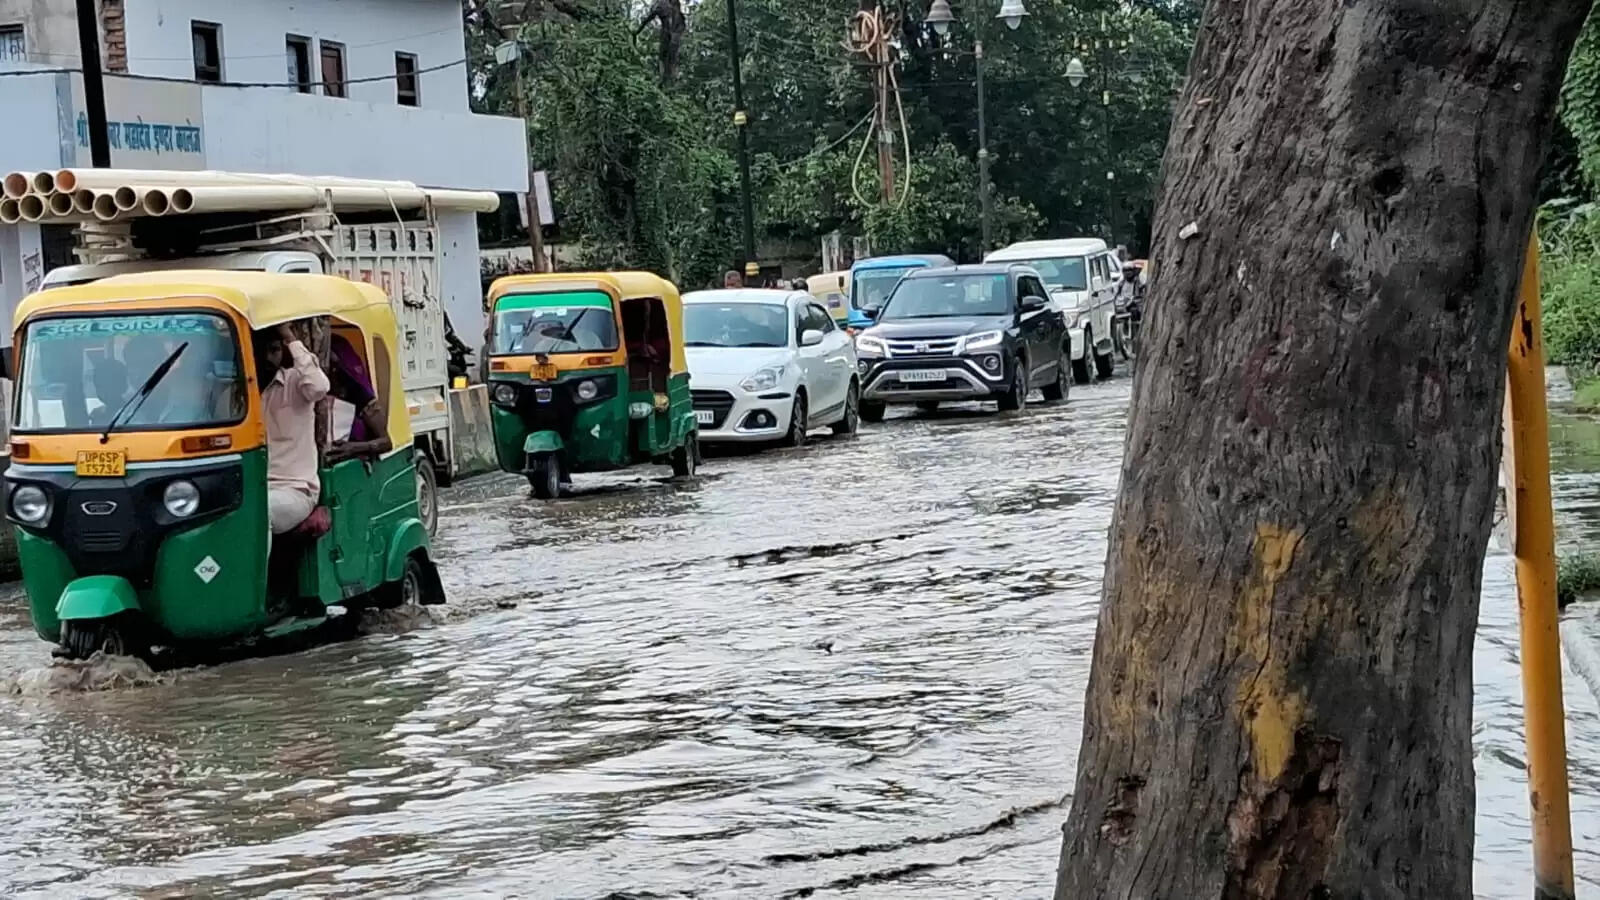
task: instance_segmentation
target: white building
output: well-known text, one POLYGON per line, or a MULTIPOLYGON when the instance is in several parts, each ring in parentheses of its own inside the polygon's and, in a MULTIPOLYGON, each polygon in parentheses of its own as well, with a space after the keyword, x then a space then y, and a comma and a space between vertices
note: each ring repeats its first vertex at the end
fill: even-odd
MULTIPOLYGON (((98 0, 112 166, 122 168, 244 171, 403 180, 434 188, 525 192, 528 184, 525 130, 520 120, 470 113, 464 27, 459 0, 98 0)), ((7 127, 0 130, 0 171, 36 171, 91 164, 73 0, 0 0, 0 109, 7 111, 7 127)), ((482 333, 477 229, 472 213, 441 214, 441 279, 452 324, 469 345, 482 333)), ((0 226, 0 294, 5 304, 4 345, 10 345, 10 312, 49 268, 71 262, 71 235, 58 226, 0 226)))

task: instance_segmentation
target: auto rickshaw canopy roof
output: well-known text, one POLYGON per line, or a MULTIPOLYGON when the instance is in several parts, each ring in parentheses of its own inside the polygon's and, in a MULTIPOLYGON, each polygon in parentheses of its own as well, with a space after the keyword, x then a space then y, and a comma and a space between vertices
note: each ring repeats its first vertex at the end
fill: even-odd
POLYGON ((123 303, 134 305, 179 301, 186 297, 203 297, 216 300, 237 311, 253 331, 297 320, 327 316, 359 329, 363 336, 362 352, 374 383, 369 388, 387 393, 387 431, 394 448, 410 447, 413 437, 402 382, 401 350, 394 315, 386 293, 370 284, 327 275, 219 270, 167 270, 113 276, 82 285, 50 289, 30 295, 17 305, 13 327, 20 328, 28 319, 43 313, 71 310, 76 307, 123 303), (374 339, 383 341, 384 353, 374 353, 374 339))
POLYGON ((584 272, 517 275, 501 277, 491 284, 488 296, 490 307, 502 297, 513 294, 599 291, 611 296, 618 305, 616 312, 619 328, 621 324, 621 304, 626 301, 640 299, 655 299, 661 301, 665 312, 671 347, 671 373, 677 374, 687 373, 688 369, 684 344, 683 305, 678 288, 670 281, 652 273, 626 271, 622 272, 584 272))
POLYGON ((117 275, 79 286, 51 289, 31 295, 19 303, 14 316, 14 327, 42 312, 82 305, 124 301, 154 301, 184 296, 205 296, 219 300, 239 312, 253 330, 269 328, 285 322, 321 316, 334 316, 365 331, 385 335, 392 343, 396 326, 387 296, 376 286, 335 276, 218 270, 168 270, 117 275))

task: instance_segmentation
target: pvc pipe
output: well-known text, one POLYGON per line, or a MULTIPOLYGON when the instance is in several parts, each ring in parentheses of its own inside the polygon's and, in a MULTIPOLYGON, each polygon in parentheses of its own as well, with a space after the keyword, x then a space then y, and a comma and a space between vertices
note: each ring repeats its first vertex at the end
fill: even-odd
POLYGON ((46 199, 50 214, 54 216, 67 216, 73 213, 74 207, 74 202, 71 194, 57 191, 51 193, 46 199))
POLYGON ((494 192, 424 189, 436 209, 460 210, 485 213, 497 211, 501 199, 494 192))
POLYGON ((78 189, 72 193, 74 209, 78 214, 93 214, 96 193, 87 189, 78 189))
POLYGON ((55 190, 55 182, 54 175, 49 172, 39 172, 32 175, 31 185, 32 191, 41 195, 45 196, 55 190))
POLYGON ((92 209, 93 213, 97 219, 104 221, 110 221, 117 218, 120 212, 115 203, 112 194, 100 192, 96 192, 92 209))
POLYGON ((7 199, 18 200, 31 190, 32 180, 34 173, 30 172, 16 171, 5 174, 3 184, 3 196, 7 199))
POLYGON ((233 187, 219 186, 177 188, 170 191, 171 212, 176 214, 260 210, 308 210, 317 207, 322 199, 322 192, 310 186, 278 186, 262 185, 233 187))
POLYGON ((18 200, 20 214, 23 220, 31 222, 40 221, 44 216, 46 210, 43 198, 36 194, 30 193, 18 200))
POLYGON ((139 208, 145 214, 151 216, 163 216, 168 212, 171 206, 169 195, 161 188, 136 188, 139 193, 139 208))
POLYGON ((0 224, 14 224, 21 220, 18 200, 8 197, 0 200, 0 224))
POLYGON ((280 184, 298 186, 309 184, 372 187, 416 188, 411 182, 360 179, 331 176, 311 176, 283 174, 237 173, 231 172, 111 169, 62 169, 55 173, 57 185, 62 190, 85 188, 111 190, 126 184, 142 184, 164 187, 179 186, 190 187, 203 186, 280 184))

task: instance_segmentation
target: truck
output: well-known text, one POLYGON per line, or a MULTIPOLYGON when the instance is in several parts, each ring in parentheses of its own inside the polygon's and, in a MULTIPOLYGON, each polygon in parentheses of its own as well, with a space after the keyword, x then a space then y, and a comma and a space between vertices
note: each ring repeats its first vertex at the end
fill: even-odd
POLYGON ((404 392, 415 438, 413 453, 422 519, 432 533, 438 523, 437 489, 450 483, 463 468, 453 429, 451 360, 453 347, 463 377, 465 367, 446 312, 446 290, 471 290, 470 305, 481 310, 474 258, 467 283, 446 287, 441 273, 443 254, 438 220, 430 204, 418 209, 336 215, 332 210, 252 212, 136 219, 124 226, 108 228, 98 223, 80 223, 77 254, 84 262, 55 268, 44 275, 41 290, 77 284, 124 273, 195 268, 337 275, 378 285, 391 299, 400 333, 404 392))

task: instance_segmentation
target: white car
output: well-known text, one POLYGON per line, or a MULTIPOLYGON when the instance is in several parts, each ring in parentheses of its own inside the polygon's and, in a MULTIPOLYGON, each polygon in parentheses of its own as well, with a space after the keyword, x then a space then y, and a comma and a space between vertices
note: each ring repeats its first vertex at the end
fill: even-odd
POLYGON ((1080 384, 1089 382, 1093 374, 1106 379, 1113 374, 1117 349, 1113 323, 1122 286, 1120 263, 1104 241, 1097 239, 1064 239, 1020 242, 989 254, 984 261, 1021 263, 1037 269, 1068 324, 1074 380, 1080 384))
POLYGON ((692 292, 684 296, 684 333, 694 408, 701 442, 770 442, 793 446, 804 445, 809 430, 827 425, 836 434, 854 434, 859 424, 860 389, 854 343, 810 293, 775 290, 733 289, 692 292))

